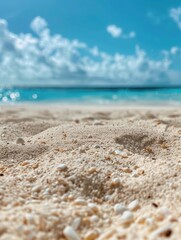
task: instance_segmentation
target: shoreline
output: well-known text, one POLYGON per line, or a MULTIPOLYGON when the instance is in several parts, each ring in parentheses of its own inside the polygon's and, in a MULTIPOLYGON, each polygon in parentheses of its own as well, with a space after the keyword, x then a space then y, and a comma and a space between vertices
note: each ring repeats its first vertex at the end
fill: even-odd
POLYGON ((15 102, 7 103, 0 103, 0 108, 10 108, 14 107, 17 108, 26 107, 30 107, 28 108, 34 107, 38 109, 40 107, 47 108, 45 107, 53 106, 60 110, 65 108, 80 109, 86 109, 84 108, 91 109, 97 109, 95 108, 102 109, 116 110, 120 110, 133 109, 131 110, 137 109, 141 109, 145 110, 150 109, 154 110, 155 109, 159 109, 168 110, 166 109, 173 110, 180 110, 181 104, 169 104, 165 102, 140 103, 133 104, 127 101, 119 103, 112 103, 106 104, 100 103, 102 104, 91 103, 87 102, 87 103, 75 103, 60 102, 56 101, 54 102, 48 101, 46 102, 19 102, 13 103, 15 102))

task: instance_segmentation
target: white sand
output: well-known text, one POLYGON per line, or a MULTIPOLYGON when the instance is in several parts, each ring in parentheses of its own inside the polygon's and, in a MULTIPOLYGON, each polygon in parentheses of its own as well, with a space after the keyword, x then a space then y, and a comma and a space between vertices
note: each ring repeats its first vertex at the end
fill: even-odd
POLYGON ((118 239, 122 240, 151 239, 181 239, 181 180, 180 176, 181 168, 181 110, 174 108, 136 108, 102 107, 76 107, 45 105, 25 106, 1 106, 0 117, 0 212, 1 219, 0 226, 0 239, 5 240, 23 239, 27 240, 42 239, 40 240, 81 239, 91 240, 96 239, 118 239), (129 210, 128 205, 134 200, 139 200, 132 205, 129 210), (124 210, 130 211, 125 213, 124 210))

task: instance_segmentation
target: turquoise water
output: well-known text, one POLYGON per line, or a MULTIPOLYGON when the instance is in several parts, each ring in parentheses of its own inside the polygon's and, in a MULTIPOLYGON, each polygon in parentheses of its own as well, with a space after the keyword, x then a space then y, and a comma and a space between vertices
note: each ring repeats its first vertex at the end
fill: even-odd
POLYGON ((154 104, 158 103, 175 104, 181 104, 181 88, 166 88, 144 89, 121 89, 123 88, 93 89, 86 88, 84 89, 78 88, 74 89, 58 88, 11 88, 7 89, 0 89, 0 103, 3 104, 7 103, 36 102, 55 102, 78 103, 87 103, 106 104, 126 102, 135 103, 149 103, 154 104))

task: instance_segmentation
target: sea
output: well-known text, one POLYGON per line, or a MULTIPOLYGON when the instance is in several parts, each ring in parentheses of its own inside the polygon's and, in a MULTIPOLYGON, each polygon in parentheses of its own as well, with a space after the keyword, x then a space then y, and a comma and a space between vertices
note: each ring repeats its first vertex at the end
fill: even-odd
POLYGON ((100 105, 119 104, 134 104, 167 105, 181 105, 181 88, 164 88, 160 87, 152 88, 97 88, 86 88, 81 88, 47 87, 14 87, 10 88, 0 88, 0 104, 7 104, 30 103, 48 103, 53 102, 73 104, 96 104, 100 105))

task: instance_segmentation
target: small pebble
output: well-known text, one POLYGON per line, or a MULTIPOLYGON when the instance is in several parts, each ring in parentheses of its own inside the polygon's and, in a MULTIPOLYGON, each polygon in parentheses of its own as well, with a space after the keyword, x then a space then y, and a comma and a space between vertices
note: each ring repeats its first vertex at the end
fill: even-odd
POLYGON ((138 200, 136 200, 132 201, 128 206, 128 209, 131 211, 135 211, 136 210, 140 207, 139 204, 138 200))
POLYGON ((98 216, 96 215, 94 215, 90 217, 90 221, 93 223, 97 223, 99 220, 98 216))
POLYGON ((69 168, 64 164, 61 164, 57 166, 57 169, 60 171, 65 171, 69 168))
POLYGON ((120 204, 116 204, 114 207, 114 211, 116 215, 119 215, 126 211, 127 209, 124 205, 120 204))
POLYGON ((16 144, 20 144, 24 145, 25 143, 24 139, 20 138, 19 137, 16 141, 16 144))
POLYGON ((93 125, 102 125, 104 124, 100 121, 96 120, 93 122, 93 125))
POLYGON ((40 186, 42 185, 37 185, 33 187, 32 190, 34 192, 40 192, 42 187, 40 186))
POLYGON ((123 211, 123 214, 120 219, 122 224, 127 224, 133 222, 134 218, 134 217, 133 213, 129 211, 125 211, 124 213, 123 211))
POLYGON ((115 151, 114 149, 113 154, 121 156, 123 158, 128 158, 128 153, 120 150, 118 149, 116 150, 115 151))
POLYGON ((122 168, 121 170, 126 173, 132 173, 132 170, 130 168, 124 167, 126 168, 122 168))
POLYGON ((80 120, 78 119, 73 120, 76 122, 74 123, 78 123, 76 124, 80 123, 80 120))
POLYGON ((97 168, 96 167, 92 167, 88 169, 88 173, 92 174, 93 173, 97 172, 97 168))
POLYGON ((98 145, 94 145, 95 150, 96 149, 100 148, 100 146, 98 145))
POLYGON ((122 159, 123 158, 128 158, 128 154, 124 152, 121 154, 122 159))
POLYGON ((97 213, 99 211, 98 206, 94 203, 88 203, 88 207, 94 212, 97 213))
POLYGON ((121 155, 123 152, 120 150, 116 150, 115 149, 114 154, 119 155, 121 155))
POLYGON ((111 201, 113 197, 112 195, 107 195, 104 197, 105 201, 111 201))
POLYGON ((114 178, 113 180, 112 178, 111 186, 116 187, 120 186, 121 183, 119 178, 114 178))
POLYGON ((153 202, 152 205, 153 207, 158 208, 158 204, 153 202))
POLYGON ((81 198, 78 198, 73 202, 77 205, 87 205, 87 201, 81 198))
POLYGON ((67 226, 63 231, 63 233, 67 240, 80 240, 81 239, 74 229, 70 226, 67 226))

